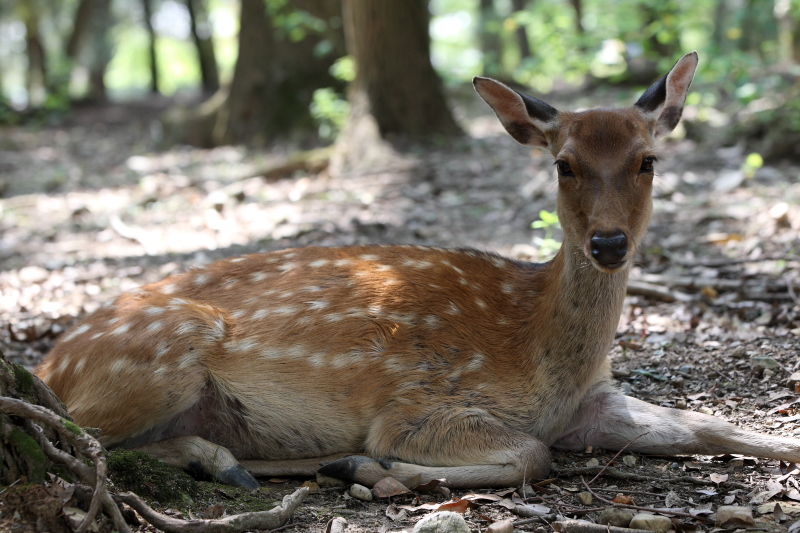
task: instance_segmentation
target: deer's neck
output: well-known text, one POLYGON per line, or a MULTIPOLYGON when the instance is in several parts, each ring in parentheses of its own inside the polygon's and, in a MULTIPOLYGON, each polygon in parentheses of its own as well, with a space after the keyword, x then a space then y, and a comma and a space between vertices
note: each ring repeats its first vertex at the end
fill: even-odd
POLYGON ((529 347, 531 381, 530 396, 533 418, 529 430, 549 444, 556 439, 592 383, 596 380, 613 342, 625 295, 629 269, 612 274, 601 272, 590 264, 580 248, 565 244, 556 257, 548 266, 547 290, 532 312, 533 344, 529 347), (548 410, 548 404, 553 404, 553 408, 548 410))

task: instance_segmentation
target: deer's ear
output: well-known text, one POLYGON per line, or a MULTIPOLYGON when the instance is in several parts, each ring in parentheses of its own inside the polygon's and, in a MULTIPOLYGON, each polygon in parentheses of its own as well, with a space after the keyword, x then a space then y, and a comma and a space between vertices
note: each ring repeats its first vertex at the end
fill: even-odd
POLYGON ((685 99, 694 76, 698 63, 698 57, 696 51, 681 57, 667 75, 651 85, 635 104, 654 124, 653 134, 656 139, 672 132, 679 122, 684 108, 685 99))
POLYGON ((518 92, 495 80, 489 78, 475 77, 472 82, 478 93, 494 111, 502 124, 511 136, 520 143, 528 146, 544 148, 548 146, 547 133, 556 126, 558 111, 548 104, 531 96, 518 92))

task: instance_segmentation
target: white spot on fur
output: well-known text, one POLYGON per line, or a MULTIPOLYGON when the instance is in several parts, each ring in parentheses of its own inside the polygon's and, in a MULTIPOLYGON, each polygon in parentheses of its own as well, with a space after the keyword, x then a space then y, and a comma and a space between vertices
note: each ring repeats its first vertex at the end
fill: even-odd
POLYGON ((334 262, 334 266, 341 267, 348 266, 352 264, 352 260, 348 259, 341 259, 334 262))
POLYGON ((493 264, 497 267, 501 269, 503 269, 507 268, 507 262, 503 259, 499 257, 492 257, 491 260, 493 264))
POLYGON ((110 332, 112 335, 116 335, 118 336, 127 333, 131 328, 131 327, 130 323, 125 323, 123 324, 122 324, 118 327, 110 332))
POLYGON ((270 310, 265 308, 264 309, 260 309, 255 312, 251 317, 251 320, 260 320, 264 318, 270 314, 270 310))
POLYGON ((360 259, 364 261, 376 261, 380 259, 379 256, 372 254, 365 254, 360 256, 360 259))
POLYGON ((110 367, 110 371, 115 374, 120 373, 126 370, 129 366, 129 361, 125 358, 119 358, 112 363, 110 367))
POLYGON ((157 346, 154 355, 156 359, 159 359, 169 352, 170 347, 169 346, 166 342, 160 342, 157 346))
POLYGON ((195 332, 197 329, 197 325, 193 322, 184 322, 177 327, 175 331, 176 335, 184 335, 195 332))
POLYGON ((317 268, 325 266, 329 263, 329 260, 325 259, 319 259, 314 261, 310 262, 308 266, 313 268, 317 268))
POLYGON ((306 359, 309 365, 316 368, 320 368, 326 365, 326 361, 325 354, 321 352, 316 352, 310 356, 306 359))
POLYGON ((307 303, 312 310, 320 310, 325 308, 329 306, 329 302, 325 300, 316 300, 314 301, 307 302, 307 303))
POLYGON ((487 305, 483 300, 479 298, 475 298, 475 302, 481 309, 485 309, 487 306, 487 305))
POLYGON ((426 315, 423 319, 424 325, 430 329, 436 329, 440 327, 441 323, 441 319, 434 315, 426 315))
POLYGON ((197 351, 193 350, 186 353, 181 356, 178 363, 178 368, 183 369, 196 363, 199 359, 199 355, 197 351))
POLYGON ((241 257, 232 258, 228 260, 229 262, 234 263, 240 262, 245 260, 246 258, 245 256, 241 256, 241 257))
POLYGON ((442 260, 441 263, 451 268, 456 272, 463 275, 464 271, 451 263, 447 260, 442 260))
POLYGON ((292 270, 297 266, 296 263, 291 262, 287 262, 282 264, 278 266, 278 270, 284 273, 288 272, 292 270))
POLYGON ((176 310, 189 305, 189 301, 183 298, 172 298, 168 303, 168 309, 172 310, 176 310))
POLYGON ((70 362, 70 358, 68 355, 64 355, 66 356, 63 356, 59 364, 58 369, 58 373, 63 374, 64 374, 69 367, 71 363, 70 362))
POLYGON ((329 322, 336 322, 340 321, 345 317, 341 314, 339 313, 331 313, 324 316, 324 319, 329 322))
POLYGON ((160 321, 155 321, 149 324, 146 328, 146 330, 150 333, 154 333, 162 329, 164 325, 163 321, 158 320, 160 321))
POLYGON ((80 358, 76 363, 74 367, 74 373, 78 373, 82 372, 86 362, 86 358, 80 358))
POLYGON ((238 279, 236 278, 231 278, 226 280, 222 283, 222 287, 227 290, 231 289, 238 283, 238 279))
POLYGON ((94 334, 89 338, 92 340, 96 339, 104 335, 106 333, 104 332, 99 332, 94 334))
POLYGON ((511 294, 514 292, 514 288, 512 284, 508 283, 503 283, 501 287, 501 291, 505 294, 511 294))
POLYGON ((318 292, 322 291, 322 288, 318 286, 308 286, 302 289, 303 290, 309 292, 318 292))
POLYGON ((462 277, 459 277, 458 279, 459 283, 465 286, 469 284, 468 283, 466 279, 462 277))
POLYGON ((458 305, 451 301, 450 302, 447 312, 450 314, 454 315, 461 314, 461 310, 458 305))
POLYGON ((165 312, 165 308, 159 307, 154 306, 154 307, 145 308, 144 313, 148 315, 154 315, 161 314, 165 312))
POLYGON ((279 295, 279 298, 286 299, 284 298, 289 298, 294 295, 294 292, 292 291, 286 291, 279 295))
POLYGON ((239 319, 243 317, 247 314, 247 311, 243 309, 236 309, 230 313, 231 318, 235 319, 239 319))
POLYGON ((259 271, 260 272, 255 272, 250 274, 250 278, 253 283, 258 283, 262 281, 267 278, 269 274, 265 272, 259 271))
POLYGON ((258 343, 253 339, 247 338, 242 340, 235 344, 233 350, 237 352, 247 352, 251 351, 256 347, 258 343))
POLYGON ((77 336, 82 334, 88 331, 91 327, 91 325, 87 323, 84 323, 73 330, 63 337, 62 340, 66 342, 72 339, 77 336))
POLYGON ((276 308, 274 311, 275 314, 292 314, 296 312, 297 312, 297 308, 293 306, 284 306, 282 307, 276 308))
POLYGON ((465 367, 465 370, 469 372, 479 370, 483 365, 485 357, 482 353, 478 352, 474 352, 469 362, 465 367))
POLYGON ((175 292, 176 292, 177 288, 175 284, 169 283, 170 284, 166 284, 161 287, 161 292, 164 294, 171 294, 175 292))
POLYGON ((433 266, 433 263, 428 261, 422 260, 416 260, 408 258, 404 260, 402 264, 413 268, 428 268, 433 266))
POLYGON ((120 317, 114 317, 109 320, 108 319, 108 324, 111 325, 116 324, 120 319, 120 317))
POLYGON ((193 283, 198 286, 206 284, 209 280, 209 278, 208 274, 204 273, 198 273, 194 278, 193 283))
POLYGON ((378 266, 374 269, 378 272, 392 271, 394 266, 390 265, 382 264, 378 266))

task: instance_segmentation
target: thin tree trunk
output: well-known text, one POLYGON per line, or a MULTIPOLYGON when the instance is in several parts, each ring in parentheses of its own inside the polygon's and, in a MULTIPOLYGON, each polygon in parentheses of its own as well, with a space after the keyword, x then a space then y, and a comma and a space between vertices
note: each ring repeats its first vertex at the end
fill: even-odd
POLYGON ((111 47, 108 41, 108 30, 111 25, 110 0, 81 0, 76 10, 73 20, 73 28, 67 43, 66 50, 67 57, 75 64, 84 64, 89 71, 89 82, 86 98, 97 100, 105 100, 105 90, 104 77, 107 66, 111 58, 111 47))
MULTIPOLYGON (((520 24, 515 31, 516 38, 520 51, 520 59, 522 60, 531 57, 530 43, 527 34, 526 26, 520 24)), ((512 4, 514 12, 524 11, 529 3, 525 0, 512 0, 512 4)))
POLYGON ((494 0, 480 0, 479 38, 481 50, 483 57, 483 75, 493 77, 501 77, 503 74, 502 61, 502 44, 500 38, 500 34, 501 22, 494 5, 494 0))
POLYGON ((31 0, 26 0, 22 6, 22 10, 26 31, 26 48, 28 63, 26 82, 26 87, 29 99, 29 105, 36 107, 44 103, 47 93, 47 75, 45 51, 39 32, 39 20, 37 8, 31 0))
POLYGON ((582 0, 570 0, 570 4, 571 4, 575 12, 575 28, 579 35, 583 36, 585 31, 582 22, 583 11, 582 6, 582 0))
POLYGON ((794 24, 791 12, 791 0, 775 0, 774 13, 778 30, 778 58, 781 65, 787 67, 794 63, 794 34, 793 36, 794 24))
POLYGON ((142 0, 142 2, 144 13, 144 20, 147 30, 149 38, 149 44, 148 48, 149 52, 151 81, 150 92, 155 93, 159 93, 159 87, 158 70, 156 48, 156 35, 152 23, 152 0, 142 0))
POLYGON ((207 93, 213 93, 219 89, 219 78, 217 64, 214 52, 213 42, 206 7, 203 0, 186 0, 186 4, 190 14, 191 30, 194 42, 196 46, 201 73, 203 90, 207 93))

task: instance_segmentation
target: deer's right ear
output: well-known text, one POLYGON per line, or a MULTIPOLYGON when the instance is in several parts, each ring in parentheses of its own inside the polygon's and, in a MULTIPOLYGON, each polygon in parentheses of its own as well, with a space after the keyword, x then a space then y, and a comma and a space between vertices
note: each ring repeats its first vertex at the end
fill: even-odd
POLYGON ((520 143, 532 147, 546 148, 548 144, 547 131, 554 129, 557 121, 558 111, 548 104, 531 96, 518 92, 495 80, 489 78, 475 77, 472 82, 478 93, 494 111, 502 124, 511 136, 520 143))

